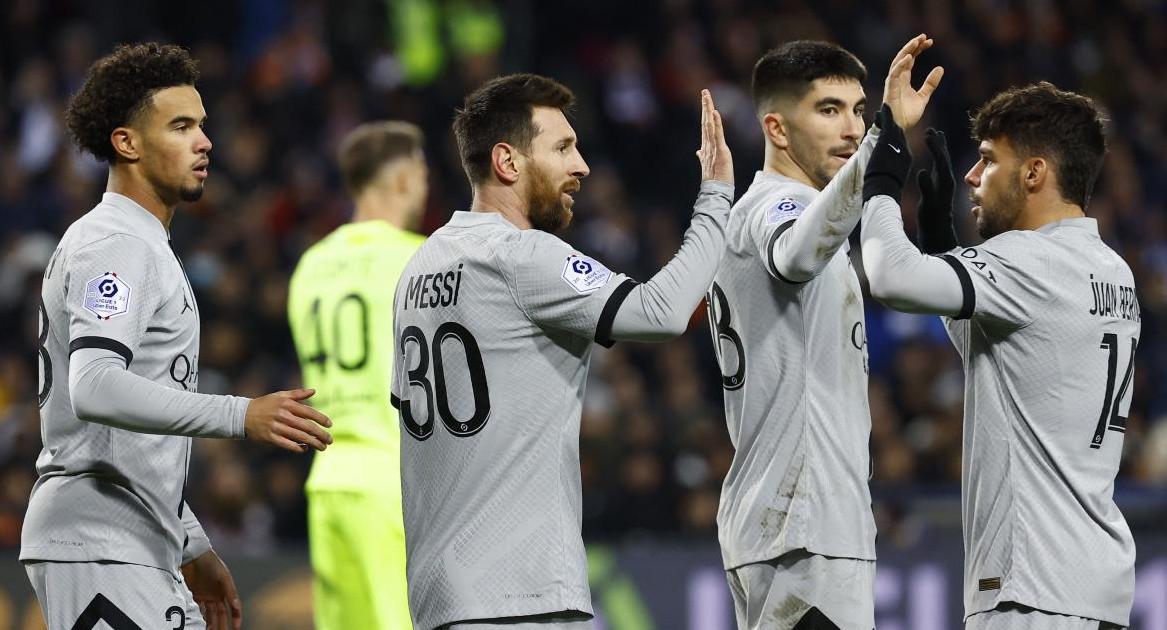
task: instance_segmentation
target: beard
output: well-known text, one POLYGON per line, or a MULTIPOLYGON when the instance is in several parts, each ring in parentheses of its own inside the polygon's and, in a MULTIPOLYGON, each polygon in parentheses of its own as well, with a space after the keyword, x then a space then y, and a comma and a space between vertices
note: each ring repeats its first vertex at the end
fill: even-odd
POLYGON ((178 192, 180 198, 183 202, 192 203, 200 200, 204 191, 204 186, 200 183, 199 185, 192 187, 180 187, 178 192))
POLYGON ((1000 194, 998 199, 982 198, 981 209, 976 224, 976 230, 981 237, 986 240, 1012 229, 1023 206, 1025 194, 1019 181, 1013 180, 1005 190, 1000 194))
POLYGON ((546 173, 536 166, 531 172, 532 176, 532 181, 527 200, 528 218, 534 228, 553 234, 559 232, 569 224, 573 216, 570 205, 564 202, 562 195, 567 189, 555 187, 551 179, 546 173))

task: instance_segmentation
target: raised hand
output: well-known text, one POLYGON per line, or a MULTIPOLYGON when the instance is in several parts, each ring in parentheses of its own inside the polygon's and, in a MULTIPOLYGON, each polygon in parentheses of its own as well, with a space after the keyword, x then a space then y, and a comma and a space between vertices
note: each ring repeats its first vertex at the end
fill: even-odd
POLYGON ((933 93, 940 83, 945 70, 940 65, 932 69, 918 90, 914 89, 911 84, 911 74, 916 58, 933 45, 933 40, 921 33, 907 42, 894 58, 885 81, 883 102, 890 107, 897 123, 906 130, 910 128, 919 121, 933 93))
POLYGON ((731 153, 726 143, 721 115, 715 108, 711 94, 708 89, 703 89, 701 94, 702 98, 701 131, 702 140, 700 149, 696 153, 701 165, 702 181, 716 180, 731 184, 734 184, 734 173, 731 153))
POLYGON ((293 452, 306 452, 309 448, 321 451, 333 441, 331 435, 321 427, 332 427, 332 422, 323 413, 301 402, 314 395, 315 391, 309 388, 278 392, 254 399, 248 405, 245 423, 246 438, 259 442, 268 443, 293 452))
POLYGON ((920 192, 920 200, 917 210, 917 230, 918 244, 923 252, 929 254, 943 253, 951 250, 959 245, 953 225, 953 211, 956 182, 944 132, 929 127, 926 132, 925 139, 926 145, 933 158, 933 163, 930 169, 921 169, 917 174, 917 181, 920 192))

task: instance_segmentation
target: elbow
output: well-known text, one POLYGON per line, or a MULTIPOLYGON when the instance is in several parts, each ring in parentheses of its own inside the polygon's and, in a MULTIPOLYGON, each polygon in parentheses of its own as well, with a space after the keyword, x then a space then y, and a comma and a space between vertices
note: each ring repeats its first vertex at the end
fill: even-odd
POLYGON ((910 288, 905 286, 905 282, 897 281, 882 277, 878 275, 869 276, 870 293, 875 300, 884 306, 893 310, 902 311, 911 311, 912 300, 908 298, 910 288))
POLYGON ((77 387, 71 383, 70 399, 73 411, 79 420, 90 422, 100 422, 105 414, 98 400, 100 397, 89 392, 83 387, 77 387))

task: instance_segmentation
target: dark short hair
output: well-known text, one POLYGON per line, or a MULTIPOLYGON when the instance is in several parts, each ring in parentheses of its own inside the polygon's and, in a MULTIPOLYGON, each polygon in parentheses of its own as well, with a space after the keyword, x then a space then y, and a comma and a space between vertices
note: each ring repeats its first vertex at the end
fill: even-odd
POLYGON ((1061 90, 1045 81, 1001 92, 986 103, 972 116, 972 136, 978 141, 1006 139, 1022 159, 1038 156, 1048 159, 1057 175, 1059 191, 1063 199, 1085 209, 1101 168, 1106 149, 1103 114, 1090 98, 1073 92, 1061 90))
POLYGON ((413 124, 402 121, 381 121, 362 124, 345 136, 337 152, 337 162, 342 181, 349 194, 355 196, 361 193, 376 177, 381 168, 386 164, 400 159, 412 157, 423 148, 424 136, 420 128, 413 124))
POLYGON ((818 79, 851 79, 862 82, 867 78, 867 70, 857 57, 838 45, 822 41, 799 40, 789 42, 769 51, 759 59, 754 68, 752 80, 752 90, 755 107, 760 115, 772 109, 776 100, 782 98, 801 99, 810 89, 811 83, 818 79))
POLYGON ((574 104, 575 98, 571 90, 554 80, 536 74, 515 74, 491 79, 466 97, 462 108, 456 111, 453 127, 464 169, 472 185, 485 181, 491 174, 491 156, 493 148, 498 142, 505 142, 524 152, 529 151, 533 139, 538 131, 532 119, 534 107, 550 107, 566 110, 574 104))
POLYGON ((120 44, 108 55, 95 62, 89 69, 83 84, 70 100, 65 111, 66 128, 79 148, 94 155, 98 160, 112 163, 117 157, 109 138, 114 129, 129 124, 147 108, 154 93, 165 88, 195 84, 199 77, 197 63, 183 47, 152 42, 132 45, 120 44))

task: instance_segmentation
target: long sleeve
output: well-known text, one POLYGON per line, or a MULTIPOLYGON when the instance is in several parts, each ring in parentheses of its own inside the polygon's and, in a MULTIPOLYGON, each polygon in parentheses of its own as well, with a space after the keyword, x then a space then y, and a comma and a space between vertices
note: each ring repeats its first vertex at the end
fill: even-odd
POLYGON ((70 361, 69 380, 71 401, 75 412, 80 419, 137 432, 198 437, 243 438, 246 412, 250 399, 233 396, 202 394, 165 387, 128 371, 123 357, 115 351, 101 348, 84 348, 74 351, 70 361))
POLYGON ((682 245, 672 259, 647 282, 638 285, 626 280, 627 293, 617 310, 612 324, 610 337, 614 340, 657 341, 673 338, 683 333, 694 310, 708 290, 725 250, 726 223, 733 198, 734 189, 731 184, 712 180, 702 183, 690 225, 684 235, 682 245))
POLYGON ((966 305, 964 288, 957 272, 948 260, 920 253, 904 233, 901 209, 892 198, 878 194, 866 203, 861 236, 862 259, 873 297, 890 308, 904 312, 931 313, 954 317, 961 314, 966 305))
POLYGON ((862 190, 865 168, 879 136, 878 128, 873 125, 855 153, 822 191, 812 201, 795 221, 779 235, 768 255, 772 257, 773 267, 782 279, 795 283, 808 281, 821 273, 857 225, 862 215, 862 190))
POLYGON ((186 565, 213 548, 203 528, 188 504, 184 500, 183 505, 182 521, 185 532, 185 541, 182 554, 181 565, 186 565))

